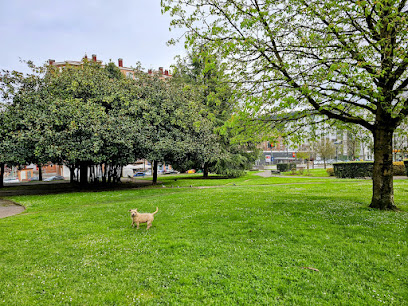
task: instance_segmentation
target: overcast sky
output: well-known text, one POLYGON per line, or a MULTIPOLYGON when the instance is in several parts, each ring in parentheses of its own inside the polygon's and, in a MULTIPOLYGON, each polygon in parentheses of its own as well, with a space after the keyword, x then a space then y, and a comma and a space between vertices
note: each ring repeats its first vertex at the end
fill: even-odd
POLYGON ((160 66, 166 69, 174 62, 174 57, 179 54, 185 54, 182 44, 175 46, 167 46, 166 42, 171 38, 177 38, 182 32, 169 31, 170 15, 161 15, 160 0, 55 0, 0 0, 0 69, 27 71, 26 66, 19 59, 31 60, 39 66, 51 58, 57 61, 74 60, 81 60, 85 53, 90 57, 94 54, 105 63, 111 59, 117 66, 117 58, 123 58, 125 67, 136 66, 137 61, 141 62, 143 67, 156 69, 160 66))

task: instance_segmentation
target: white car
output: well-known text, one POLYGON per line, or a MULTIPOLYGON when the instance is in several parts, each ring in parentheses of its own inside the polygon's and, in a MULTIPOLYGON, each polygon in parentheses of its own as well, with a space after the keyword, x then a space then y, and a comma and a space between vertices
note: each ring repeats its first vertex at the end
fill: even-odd
POLYGON ((57 180, 64 180, 64 177, 62 176, 54 176, 47 178, 43 180, 45 182, 57 180))
POLYGON ((19 183, 20 181, 16 178, 4 178, 3 181, 3 183, 19 183))

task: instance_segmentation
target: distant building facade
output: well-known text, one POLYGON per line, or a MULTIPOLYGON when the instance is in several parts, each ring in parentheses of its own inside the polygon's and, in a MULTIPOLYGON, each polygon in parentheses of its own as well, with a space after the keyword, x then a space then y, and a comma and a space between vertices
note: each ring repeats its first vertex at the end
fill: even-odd
MULTIPOLYGON (((91 59, 88 59, 88 57, 86 54, 81 61, 67 60, 61 62, 57 62, 53 59, 48 59, 48 64, 56 67, 75 66, 80 66, 83 64, 83 60, 87 60, 99 63, 103 67, 105 66, 102 61, 97 59, 97 55, 93 53, 91 59)), ((117 66, 124 76, 135 79, 134 71, 135 73, 135 68, 129 67, 125 67, 123 59, 119 57, 117 64, 117 66)), ((164 68, 160 66, 158 70, 149 69, 147 73, 150 75, 158 74, 160 78, 164 79, 172 77, 169 71, 164 69, 164 68)))

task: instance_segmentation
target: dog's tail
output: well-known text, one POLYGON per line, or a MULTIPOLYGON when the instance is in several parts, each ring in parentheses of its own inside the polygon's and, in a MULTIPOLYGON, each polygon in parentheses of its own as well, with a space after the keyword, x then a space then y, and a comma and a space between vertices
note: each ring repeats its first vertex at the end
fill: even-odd
POLYGON ((153 215, 157 213, 158 211, 158 207, 156 207, 156 210, 153 214, 152 212, 153 215))

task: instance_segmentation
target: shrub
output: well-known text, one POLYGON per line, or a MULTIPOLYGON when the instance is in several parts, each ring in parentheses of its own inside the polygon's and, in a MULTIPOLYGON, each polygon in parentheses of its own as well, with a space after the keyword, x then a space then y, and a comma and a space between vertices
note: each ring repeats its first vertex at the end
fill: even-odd
POLYGON ((333 168, 327 168, 326 171, 327 172, 329 176, 334 176, 335 175, 334 170, 333 168))
MULTIPOLYGON (((347 163, 336 163, 332 166, 334 166, 334 173, 336 177, 343 178, 353 178, 372 177, 373 168, 374 162, 349 162, 347 163)), ((393 162, 393 175, 396 176, 406 175, 406 167, 403 162, 393 162)), ((408 164, 408 160, 404 162, 408 164)))
POLYGON ((406 168, 404 164, 404 162, 400 161, 402 162, 394 162, 393 165, 393 175, 396 176, 402 176, 406 175, 406 168))
POLYGON ((277 170, 279 170, 281 172, 285 172, 289 171, 294 168, 296 168, 296 164, 294 163, 289 164, 289 168, 287 163, 283 163, 281 164, 277 164, 277 170))
POLYGON ((372 177, 374 163, 372 162, 349 162, 347 163, 335 163, 333 164, 335 176, 339 178, 357 178, 372 177))
POLYGON ((406 175, 408 176, 408 160, 404 160, 404 163, 406 171, 406 175))

